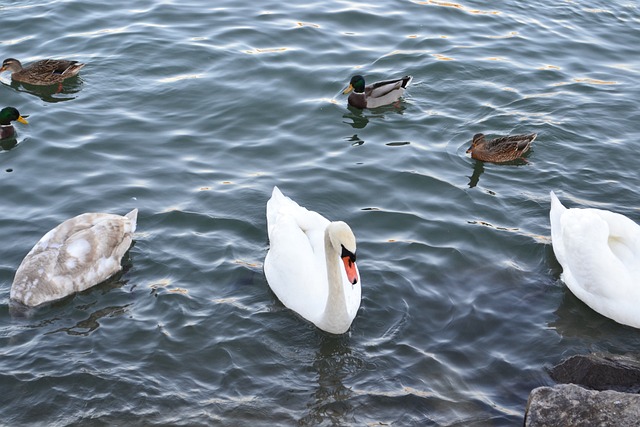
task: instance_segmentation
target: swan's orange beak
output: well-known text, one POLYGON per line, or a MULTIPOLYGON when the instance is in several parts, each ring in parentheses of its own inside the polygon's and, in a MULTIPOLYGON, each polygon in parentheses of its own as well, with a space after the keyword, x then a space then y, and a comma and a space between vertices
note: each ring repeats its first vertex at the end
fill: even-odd
POLYGON ((349 282, 354 286, 358 281, 358 274, 353 256, 343 256, 342 259, 349 282))

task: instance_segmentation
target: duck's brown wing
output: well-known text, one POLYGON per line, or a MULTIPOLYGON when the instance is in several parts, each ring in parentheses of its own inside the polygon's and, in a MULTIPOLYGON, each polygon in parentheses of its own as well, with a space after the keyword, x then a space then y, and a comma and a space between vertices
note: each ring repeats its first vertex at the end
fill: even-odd
POLYGON ((27 83, 36 84, 51 84, 60 82, 65 79, 76 75, 84 65, 77 61, 48 59, 35 62, 19 72, 14 74, 13 78, 27 83))
POLYGON ((77 71, 85 65, 77 61, 63 60, 55 60, 49 59, 47 60, 39 61, 28 68, 33 70, 35 72, 45 74, 69 75, 73 75, 74 70, 77 74, 77 71))
POLYGON ((537 135, 536 134, 533 134, 529 135, 524 135, 520 138, 517 138, 514 142, 516 146, 516 150, 521 153, 524 153, 529 150, 531 144, 535 139, 537 135))
POLYGON ((520 152, 528 150, 528 149, 535 138, 536 138, 537 134, 530 134, 526 135, 517 135, 501 137, 492 140, 487 143, 487 150, 504 151, 515 151, 520 152))

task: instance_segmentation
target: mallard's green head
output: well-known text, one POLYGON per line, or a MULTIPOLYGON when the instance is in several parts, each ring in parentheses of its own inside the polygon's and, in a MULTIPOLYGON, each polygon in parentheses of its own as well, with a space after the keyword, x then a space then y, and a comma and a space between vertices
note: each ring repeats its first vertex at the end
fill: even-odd
POLYGON ((12 58, 8 58, 3 61, 2 67, 0 68, 0 72, 7 70, 11 71, 12 73, 15 72, 22 70, 22 66, 20 62, 16 59, 12 58))
POLYGON ((28 124, 28 122, 22 117, 17 109, 13 107, 4 107, 0 112, 0 125, 10 125, 11 122, 16 120, 24 124, 28 124))
POLYGON ((347 94, 353 90, 357 93, 364 93, 365 87, 365 81, 363 76, 359 75, 356 75, 351 78, 349 86, 343 92, 343 94, 347 94))

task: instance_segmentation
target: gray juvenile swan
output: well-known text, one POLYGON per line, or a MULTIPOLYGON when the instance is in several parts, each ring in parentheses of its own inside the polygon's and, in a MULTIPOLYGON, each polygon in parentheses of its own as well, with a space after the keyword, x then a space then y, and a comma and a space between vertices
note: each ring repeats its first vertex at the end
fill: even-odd
POLYGON ((85 213, 65 221, 44 235, 29 252, 18 268, 10 292, 10 299, 31 307, 57 300, 77 292, 82 291, 102 282, 122 269, 121 260, 132 244, 132 236, 135 231, 138 211, 135 209, 124 216, 102 213, 85 213))

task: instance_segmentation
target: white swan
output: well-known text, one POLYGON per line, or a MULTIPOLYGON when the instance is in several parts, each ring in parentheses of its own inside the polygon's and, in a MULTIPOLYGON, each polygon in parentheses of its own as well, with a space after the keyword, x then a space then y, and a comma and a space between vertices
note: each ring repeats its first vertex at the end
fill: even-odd
POLYGON ((295 202, 282 194, 278 188, 274 187, 271 198, 267 204, 267 222, 270 247, 264 262, 264 270, 269 286, 283 304, 314 324, 324 331, 335 334, 342 334, 348 330, 359 308, 361 299, 361 286, 359 272, 355 263, 356 245, 355 236, 347 224, 341 221, 331 222, 319 214, 301 207, 295 202))
POLYGON ((563 206, 552 191, 550 215, 552 244, 557 259, 563 268, 562 278, 573 294, 597 312, 622 324, 640 329, 640 226, 623 215, 600 209, 568 209, 563 206))
POLYGON ((10 293, 10 299, 31 307, 62 298, 76 292, 84 290, 104 281, 121 269, 121 259, 131 245, 132 235, 135 231, 138 211, 134 209, 125 216, 101 213, 85 213, 65 221, 44 235, 29 252, 17 269, 10 293))

